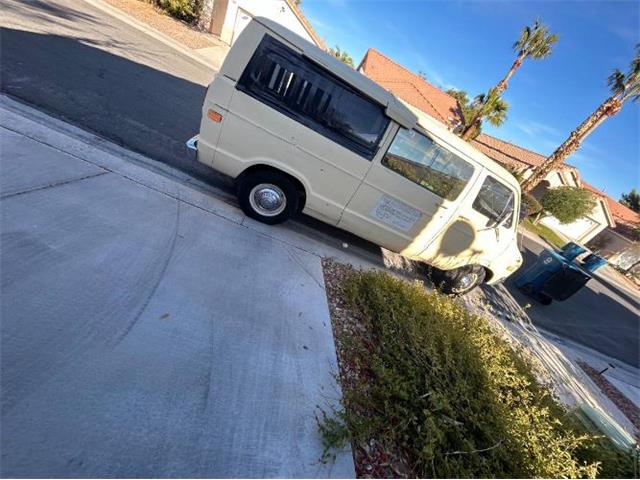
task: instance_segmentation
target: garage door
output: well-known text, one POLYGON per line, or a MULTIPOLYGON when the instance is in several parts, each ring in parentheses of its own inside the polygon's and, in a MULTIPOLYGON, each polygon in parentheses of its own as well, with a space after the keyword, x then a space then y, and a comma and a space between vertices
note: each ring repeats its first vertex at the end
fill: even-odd
POLYGON ((240 34, 248 24, 251 21, 252 17, 249 13, 242 9, 238 8, 234 25, 233 35, 231 43, 233 46, 233 44, 240 34))
POLYGON ((569 224, 561 224, 555 217, 547 217, 540 222, 565 236, 573 240, 580 240, 596 226, 596 222, 589 218, 581 218, 569 224))

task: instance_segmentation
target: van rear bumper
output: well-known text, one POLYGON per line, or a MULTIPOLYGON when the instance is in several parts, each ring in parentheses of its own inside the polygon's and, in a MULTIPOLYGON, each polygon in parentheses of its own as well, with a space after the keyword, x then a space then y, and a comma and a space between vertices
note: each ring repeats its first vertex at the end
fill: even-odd
POLYGON ((197 153, 197 147, 199 136, 200 135, 196 135, 188 140, 187 140, 186 144, 187 148, 197 153))

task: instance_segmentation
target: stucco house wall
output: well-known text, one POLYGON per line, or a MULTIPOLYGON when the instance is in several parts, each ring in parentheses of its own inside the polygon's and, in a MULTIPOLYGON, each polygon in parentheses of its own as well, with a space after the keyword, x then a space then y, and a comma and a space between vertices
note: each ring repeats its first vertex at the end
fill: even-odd
MULTIPOLYGON (((261 16, 275 21, 314 44, 323 47, 322 43, 316 35, 310 31, 309 23, 303 18, 299 9, 286 0, 214 0, 209 9, 212 13, 206 16, 211 19, 209 29, 213 33, 218 35, 221 40, 231 45, 253 17, 261 16)), ((206 0, 209 5, 211 0, 206 0)))
POLYGON ((539 222, 545 225, 571 240, 582 244, 587 243, 606 228, 609 224, 605 211, 605 207, 602 200, 597 200, 596 206, 590 214, 569 224, 562 224, 559 220, 554 217, 546 217, 539 222))

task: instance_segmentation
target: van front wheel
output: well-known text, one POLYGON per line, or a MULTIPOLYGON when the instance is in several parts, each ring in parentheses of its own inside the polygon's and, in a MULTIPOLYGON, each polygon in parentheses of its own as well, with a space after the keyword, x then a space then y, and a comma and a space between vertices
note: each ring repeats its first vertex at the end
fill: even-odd
POLYGON ((272 225, 284 222, 292 217, 298 211, 299 195, 293 182, 287 176, 277 172, 265 171, 258 171, 248 175, 239 181, 237 193, 239 202, 242 209, 246 215, 263 223, 272 225))
POLYGON ((447 294, 460 295, 468 293, 483 282, 486 276, 486 271, 483 267, 470 265, 447 271, 436 270, 433 274, 433 280, 437 288, 442 292, 447 294))

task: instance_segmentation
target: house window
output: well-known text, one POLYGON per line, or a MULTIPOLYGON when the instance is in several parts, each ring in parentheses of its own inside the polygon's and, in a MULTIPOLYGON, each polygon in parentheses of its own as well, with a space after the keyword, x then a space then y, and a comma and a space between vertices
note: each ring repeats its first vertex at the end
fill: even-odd
POLYGON ((575 172, 571 171, 571 177, 573 181, 575 186, 579 186, 578 178, 575 172))
POLYGON ((559 178, 561 185, 566 185, 566 182, 561 172, 558 171, 557 174, 559 178))
POLYGON ((424 188, 447 200, 455 200, 462 191, 473 174, 473 166, 437 144, 427 136, 412 130, 401 128, 382 160, 382 164, 392 170, 424 188))
POLYGON ((266 34, 248 64, 237 84, 237 89, 251 96, 326 137, 369 160, 374 157, 379 143, 389 124, 383 107, 365 96, 329 72, 270 36, 266 34))
POLYGON ((504 227, 511 228, 513 222, 514 210, 514 194, 512 190, 501 182, 491 176, 487 176, 477 196, 472 205, 473 209, 488 218, 488 223, 492 223, 499 222, 506 218, 503 224, 504 227))

